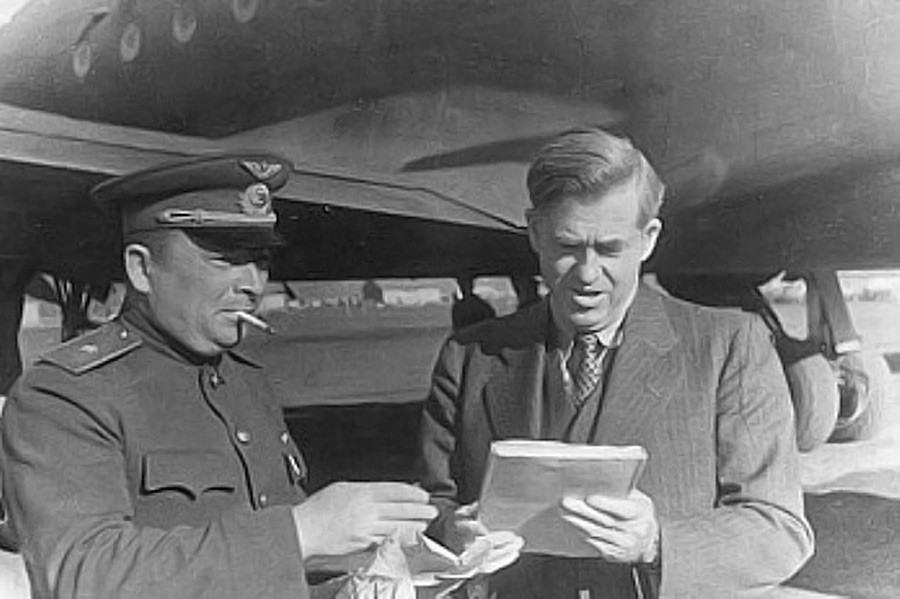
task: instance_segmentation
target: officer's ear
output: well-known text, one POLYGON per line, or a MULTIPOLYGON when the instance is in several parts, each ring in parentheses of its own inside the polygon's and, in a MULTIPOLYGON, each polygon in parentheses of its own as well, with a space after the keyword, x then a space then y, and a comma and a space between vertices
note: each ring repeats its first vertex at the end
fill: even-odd
POLYGON ((145 245, 138 243, 128 243, 124 250, 124 262, 126 274, 132 287, 137 291, 143 294, 149 294, 151 287, 149 274, 152 260, 150 251, 145 245))
POLYGON ((655 248, 662 228, 662 224, 661 220, 657 218, 653 218, 642 228, 642 252, 641 261, 643 262, 649 259, 655 248))

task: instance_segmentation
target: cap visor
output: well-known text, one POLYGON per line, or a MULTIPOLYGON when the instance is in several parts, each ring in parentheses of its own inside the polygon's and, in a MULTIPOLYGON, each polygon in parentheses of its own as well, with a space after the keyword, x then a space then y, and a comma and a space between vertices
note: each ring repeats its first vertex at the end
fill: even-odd
POLYGON ((230 227, 213 230, 181 229, 200 245, 215 248, 238 249, 273 248, 285 246, 287 242, 282 236, 272 229, 259 227, 247 228, 234 228, 230 227))

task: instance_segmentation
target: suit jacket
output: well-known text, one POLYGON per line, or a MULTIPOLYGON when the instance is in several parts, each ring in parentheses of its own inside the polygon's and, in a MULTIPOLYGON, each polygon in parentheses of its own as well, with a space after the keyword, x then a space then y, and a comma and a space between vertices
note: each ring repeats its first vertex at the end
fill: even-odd
MULTIPOLYGON (((643 445, 651 455, 638 486, 654 500, 661 527, 661 597, 727 597, 777 584, 794 573, 812 553, 812 532, 804 517, 792 406, 784 377, 767 329, 758 318, 734 311, 705 308, 671 298, 641 284, 622 327, 623 338, 605 380, 605 395, 591 444, 643 445)), ((422 440, 425 484, 443 513, 431 530, 438 537, 444 536, 449 515, 456 506, 478 500, 491 440, 540 437, 545 393, 548 327, 552 326, 546 302, 509 316, 483 323, 450 336, 439 354, 423 415, 422 440)), ((591 598, 634 596, 630 567, 609 564, 600 559, 566 559, 526 555, 495 581, 501 597, 578 597, 578 589, 591 588, 591 598)))
POLYGON ((14 387, 2 419, 4 490, 12 526, 19 539, 35 597, 136 598, 300 598, 309 596, 291 506, 303 500, 303 462, 259 367, 229 351, 217 366, 194 363, 132 313, 123 320, 103 327, 46 354, 14 387))

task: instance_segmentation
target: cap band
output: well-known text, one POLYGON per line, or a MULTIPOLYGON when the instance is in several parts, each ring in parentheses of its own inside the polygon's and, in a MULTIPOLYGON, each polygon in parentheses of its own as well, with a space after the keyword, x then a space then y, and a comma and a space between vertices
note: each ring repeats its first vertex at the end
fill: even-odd
POLYGON ((270 193, 268 187, 262 183, 253 183, 242 191, 235 189, 210 189, 180 194, 151 203, 137 209, 123 212, 122 224, 124 233, 163 228, 274 228, 277 218, 272 208, 270 193))
POLYGON ((250 216, 226 212, 210 211, 202 209, 191 210, 172 209, 164 211, 156 216, 156 224, 178 228, 223 226, 227 227, 244 226, 273 226, 277 220, 275 214, 259 216, 250 216))

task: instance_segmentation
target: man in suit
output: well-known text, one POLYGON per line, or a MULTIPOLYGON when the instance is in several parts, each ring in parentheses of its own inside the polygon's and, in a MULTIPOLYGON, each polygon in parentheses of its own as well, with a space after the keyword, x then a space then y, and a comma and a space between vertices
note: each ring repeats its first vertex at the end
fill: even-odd
POLYGON ((645 446, 650 457, 637 488, 624 500, 596 495, 561 499, 558 526, 572 527, 596 552, 596 557, 568 558, 529 554, 491 580, 491 592, 502 598, 734 597, 772 587, 792 575, 812 553, 812 533, 803 515, 791 404, 782 371, 767 330, 757 318, 738 312, 709 309, 673 299, 638 282, 642 263, 651 255, 662 225, 657 217, 664 189, 646 158, 626 140, 596 128, 567 132, 540 151, 527 176, 532 207, 528 212, 529 236, 550 294, 544 301, 516 313, 453 334, 444 345, 437 360, 422 422, 424 485, 442 512, 429 532, 459 549, 484 529, 477 520, 477 501, 491 441, 510 438, 551 439, 577 443, 645 446))
POLYGON ((399 530, 412 540, 437 513, 423 490, 400 483, 336 483, 306 497, 304 460, 286 428, 280 408, 259 366, 236 350, 249 326, 267 327, 254 313, 259 308, 268 274, 269 250, 278 240, 270 195, 286 183, 291 164, 276 156, 239 154, 190 159, 110 180, 93 189, 93 199, 120 217, 128 288, 123 316, 115 321, 47 352, 13 389, 2 420, 2 473, 11 526, 20 543, 35 597, 269 599, 310 597, 306 574, 310 567, 363 551, 399 530))

